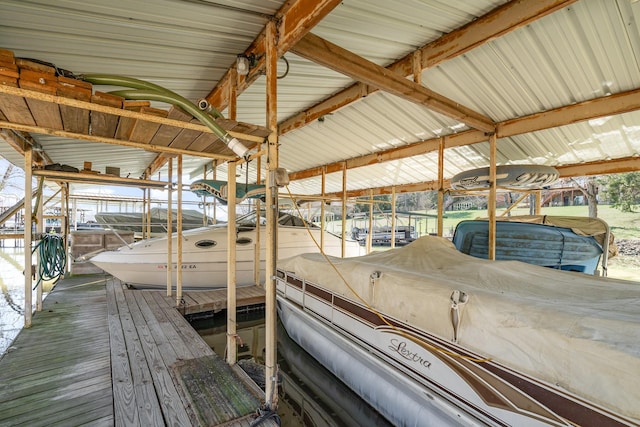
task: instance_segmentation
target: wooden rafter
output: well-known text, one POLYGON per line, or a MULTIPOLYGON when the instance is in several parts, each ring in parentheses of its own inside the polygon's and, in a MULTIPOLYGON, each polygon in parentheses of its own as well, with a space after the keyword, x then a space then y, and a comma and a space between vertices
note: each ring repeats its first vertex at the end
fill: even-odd
MULTIPOLYGON (((640 89, 634 90, 583 102, 527 116, 498 123, 496 127, 497 138, 502 138, 562 126, 609 115, 626 113, 640 109, 640 89)), ((395 148, 350 159, 346 161, 348 169, 395 160, 401 159, 438 150, 439 138, 434 138, 395 148)), ((445 148, 457 147, 487 141, 487 137, 483 132, 475 131, 466 131, 461 133, 444 136, 445 148)), ((321 175, 323 167, 326 173, 336 172, 342 169, 343 161, 339 161, 334 163, 289 174, 290 180, 298 180, 321 175)))
MULTIPOLYGON (((422 69, 430 68, 464 53, 496 38, 504 35, 548 14, 572 4, 575 0, 524 0, 520 1, 512 1, 493 10, 482 17, 456 30, 451 32, 428 44, 387 67, 391 71, 406 77, 414 74, 413 64, 414 56, 420 56, 422 69)), ((353 102, 360 100, 365 96, 378 90, 358 82, 334 95, 282 122, 278 128, 281 135, 301 127, 321 116, 325 115, 353 102)))
MULTIPOLYGON (((640 170, 640 157, 627 157, 624 158, 606 161, 598 161, 557 167, 561 178, 565 178, 582 176, 608 174, 632 172, 640 170)), ((358 197, 369 197, 370 194, 377 195, 383 195, 392 194, 395 188, 395 193, 404 193, 428 191, 436 191, 439 185, 437 180, 424 182, 391 186, 387 186, 368 189, 361 189, 348 191, 346 196, 350 199, 358 197)), ((341 192, 334 193, 326 193, 324 197, 328 199, 335 199, 342 196, 341 192)), ((451 189, 450 180, 443 180, 443 189, 451 189)), ((307 195, 303 197, 311 197, 307 195)))
MULTIPOLYGON (((339 0, 296 0, 286 2, 273 18, 277 24, 277 39, 276 50, 279 58, 286 52, 337 6, 342 2, 339 0)), ((247 76, 240 76, 236 77, 230 68, 206 97, 209 103, 217 109, 221 111, 227 107, 229 102, 230 85, 237 85, 237 95, 239 95, 251 85, 258 77, 264 73, 265 65, 265 31, 264 29, 244 53, 248 55, 253 54, 259 59, 256 66, 252 68, 247 76)))
POLYGON ((304 37, 292 48, 293 52, 316 63, 351 77, 356 80, 376 87, 384 91, 424 106, 432 110, 465 123, 469 127, 492 133, 495 129, 495 124, 491 119, 406 78, 399 74, 376 64, 313 34, 309 33, 304 37))
MULTIPOLYGON (((31 136, 31 135, 26 132, 22 132, 3 128, 0 128, 0 139, 2 139, 17 152, 21 155, 24 156, 27 145, 35 146, 35 142, 31 136)), ((43 165, 53 163, 46 153, 43 151, 34 151, 33 158, 33 163, 36 165, 43 165)))

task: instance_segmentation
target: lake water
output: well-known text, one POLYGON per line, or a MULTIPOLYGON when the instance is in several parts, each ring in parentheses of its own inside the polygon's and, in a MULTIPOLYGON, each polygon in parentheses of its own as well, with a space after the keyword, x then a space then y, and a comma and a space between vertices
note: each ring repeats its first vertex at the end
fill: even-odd
MULTIPOLYGON (((309 426, 389 426, 392 425, 288 337, 283 327, 278 325, 278 349, 279 385, 278 413, 284 426, 292 427, 309 426)), ((239 363, 258 384, 264 383, 264 375, 262 371, 248 370, 243 362, 248 361, 264 364, 265 332, 263 311, 237 314, 237 332, 241 339, 237 354, 239 363)), ((191 322, 212 349, 221 357, 225 357, 226 339, 226 314, 223 310, 213 318, 199 320, 191 322)))
MULTIPOLYGON (((278 332, 279 398, 278 410, 283 426, 293 427, 308 426, 389 426, 390 424, 365 402, 351 391, 296 344, 290 340, 283 329, 279 328, 278 332)), ((14 247, 13 241, 6 240, 0 250, 0 289, 2 293, 0 300, 0 354, 4 354, 24 325, 24 247, 14 247)), ((265 333, 263 311, 254 311, 238 315, 238 333, 243 341, 238 350, 239 361, 251 359, 259 363, 264 363, 265 333)), ((191 323, 217 354, 224 358, 226 342, 226 315, 223 310, 216 317, 194 321, 191 323)), ((32 298, 35 307, 35 290, 32 298)), ((43 288, 46 296, 47 287, 43 288)))
MULTIPOLYGON (((24 248, 20 247, 14 247, 14 240, 5 240, 0 243, 4 243, 4 247, 0 248, 0 290, 2 294, 0 298, 0 354, 3 354, 10 345, 24 325, 24 278, 23 273, 24 267, 24 248)), ((34 293, 33 300, 35 309, 35 291, 34 293)))

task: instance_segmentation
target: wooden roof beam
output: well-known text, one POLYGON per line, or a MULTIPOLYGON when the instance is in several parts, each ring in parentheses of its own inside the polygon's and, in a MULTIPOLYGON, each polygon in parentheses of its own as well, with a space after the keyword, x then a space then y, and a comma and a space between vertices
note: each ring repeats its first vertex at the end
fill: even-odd
MULTIPOLYGON (((277 24, 277 42, 276 46, 277 56, 280 57, 294 45, 319 22, 337 6, 341 3, 341 0, 293 0, 286 2, 276 14, 274 18, 277 24)), ((239 95, 251 85, 260 75, 264 74, 265 66, 265 30, 263 30, 244 53, 248 55, 253 54, 259 59, 257 65, 245 76, 236 76, 231 67, 206 97, 209 104, 222 112, 229 104, 230 85, 237 85, 237 95, 239 95)))
MULTIPOLYGON (((610 174, 640 171, 640 157, 627 157, 608 161, 598 161, 557 167, 561 178, 575 177, 580 176, 610 174)), ((404 193, 428 191, 438 191, 438 181, 425 182, 365 189, 352 190, 347 192, 347 198, 368 197, 372 194, 379 195, 392 194, 395 186, 395 193, 404 193)), ((343 195, 340 193, 328 193, 323 197, 330 198, 338 198, 343 195)), ((450 180, 444 180, 444 189, 451 189, 450 180)))
MULTIPOLYGON (((422 70, 432 67, 469 51, 496 38, 504 35, 540 18, 574 3, 577 0, 524 0, 520 1, 512 1, 493 10, 482 17, 464 26, 449 33, 413 52, 386 68, 406 77, 413 75, 412 63, 416 55, 421 58, 422 70)), ((282 122, 278 128, 281 135, 301 127, 323 115, 326 115, 379 89, 373 88, 363 93, 362 83, 357 83, 282 122)))
MULTIPOLYGON (((502 138, 572 124, 605 116, 625 113, 640 110, 640 88, 575 104, 502 122, 496 125, 497 138, 502 138)), ((401 159, 438 150, 438 138, 434 138, 399 147, 346 160, 347 169, 401 159)), ((482 131, 468 131, 444 136, 445 148, 449 148, 473 144, 488 140, 482 131)), ((301 171, 289 173, 289 179, 293 181, 321 175, 323 167, 329 173, 341 170, 345 160, 301 171)))
MULTIPOLYGON (((0 129, 0 139, 3 140, 17 152, 21 155, 24 156, 27 145, 36 146, 36 142, 28 133, 15 130, 4 129, 0 129)), ((47 154, 42 150, 34 150, 33 155, 33 163, 37 165, 44 165, 53 163, 47 154)))
POLYGON ((356 80, 376 87, 384 91, 421 105, 446 116, 456 119, 472 128, 492 133, 495 129, 495 123, 489 118, 408 79, 404 76, 380 66, 313 34, 309 33, 305 36, 291 49, 294 53, 333 70, 351 77, 356 80))

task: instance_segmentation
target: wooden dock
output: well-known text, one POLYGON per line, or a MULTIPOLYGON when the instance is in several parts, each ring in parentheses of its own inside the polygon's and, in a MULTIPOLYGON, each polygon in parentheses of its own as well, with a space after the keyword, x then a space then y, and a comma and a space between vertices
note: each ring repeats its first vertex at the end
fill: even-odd
MULTIPOLYGON (((204 315, 226 309, 227 289, 217 289, 219 290, 195 291, 188 291, 183 294, 182 303, 179 309, 184 316, 204 315)), ((265 292, 263 288, 258 286, 245 286, 236 288, 236 305, 240 308, 264 304, 265 300, 265 292)))
MULTIPOLYGON (((74 276, 61 281, 45 299, 43 310, 34 314, 32 327, 21 331, 11 347, 0 360, 0 425, 59 426, 77 425, 112 426, 202 426, 206 425, 249 426, 263 399, 263 394, 236 365, 231 367, 218 357, 176 309, 174 300, 165 296, 164 291, 129 290, 108 275, 74 276)), ((201 307, 216 307, 217 302, 208 297, 201 307)), ((192 308, 197 300, 186 294, 185 301, 193 301, 192 308)))

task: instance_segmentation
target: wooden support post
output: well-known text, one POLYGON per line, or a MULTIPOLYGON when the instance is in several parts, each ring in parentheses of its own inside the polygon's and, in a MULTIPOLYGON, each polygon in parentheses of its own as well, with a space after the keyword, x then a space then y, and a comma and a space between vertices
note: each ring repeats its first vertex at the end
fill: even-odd
POLYGON ((236 161, 230 161, 227 168, 228 172, 228 178, 227 182, 228 190, 227 209, 228 213, 227 242, 227 341, 227 364, 234 365, 237 361, 237 334, 236 311, 236 161))
POLYGON ((322 251, 324 251, 325 243, 325 229, 326 225, 325 212, 325 199, 324 199, 326 192, 326 170, 323 166, 322 170, 321 181, 321 193, 322 197, 321 206, 321 228, 322 232, 320 236, 320 246, 322 251))
MULTIPOLYGON (((37 235, 41 236, 46 231, 44 215, 43 208, 44 202, 43 187, 44 177, 40 177, 40 182, 38 186, 38 198, 39 202, 37 206, 37 218, 36 231, 37 235)), ((37 286, 36 293, 36 312, 42 311, 43 295, 43 284, 42 282, 37 286)), ((36 271, 40 271, 40 263, 43 262, 38 254, 37 259, 37 264, 36 271)))
POLYGON ((32 324, 32 277, 31 273, 32 259, 31 243, 32 241, 32 219, 31 215, 32 209, 32 168, 33 152, 31 146, 27 146, 24 153, 25 192, 24 207, 24 265, 25 269, 24 280, 24 288, 25 292, 24 301, 24 313, 25 319, 24 327, 29 328, 32 324))
POLYGON ((278 189, 275 180, 275 173, 279 164, 278 153, 277 98, 277 74, 276 25, 274 21, 268 21, 265 28, 265 42, 266 100, 266 108, 267 126, 271 133, 268 138, 267 155, 267 180, 266 184, 267 218, 266 252, 265 269, 266 278, 265 285, 266 296, 265 313, 265 333, 266 337, 265 360, 265 404, 267 408, 276 410, 278 398, 277 385, 277 329, 276 290, 277 234, 278 189))
POLYGON ((396 238, 396 203, 397 199, 396 186, 392 187, 392 215, 391 228, 392 232, 391 237, 391 248, 395 248, 396 238))
POLYGON ((442 237, 444 232, 443 227, 444 205, 444 153, 445 141, 444 137, 439 137, 438 160, 438 201, 437 224, 437 235, 442 237))
POLYGON ((342 205, 341 236, 342 239, 341 244, 341 256, 344 258, 346 255, 346 228, 347 206, 347 163, 343 161, 342 170, 342 205))
POLYGON ((168 177, 167 181, 169 182, 168 186, 167 205, 168 207, 167 218, 167 272, 166 295, 170 297, 172 294, 172 278, 173 274, 172 255, 173 248, 172 247, 172 206, 173 204, 172 199, 173 187, 172 189, 173 173, 173 158, 168 158, 168 177))
POLYGON ((369 213, 368 226, 367 224, 368 230, 366 244, 366 252, 367 254, 371 252, 372 248, 374 228, 373 223, 374 211, 374 207, 373 190, 370 190, 370 196, 369 213))
MULTIPOLYGON (((260 257, 262 244, 261 227, 256 225, 255 233, 254 256, 254 283, 259 286, 260 282, 260 269, 261 263, 260 264, 261 255, 260 257)), ((256 184, 261 184, 261 162, 262 158, 258 156, 256 164, 256 184)), ((260 217, 261 207, 261 201, 256 198, 255 207, 258 219, 260 217)), ((258 151, 261 151, 261 143, 258 146, 258 151)))
MULTIPOLYGON (((61 227, 61 234, 63 238, 63 243, 65 256, 69 256, 69 230, 70 232, 69 223, 69 208, 70 188, 70 184, 71 183, 67 182, 63 184, 65 189, 64 196, 64 210, 62 214, 61 227)), ((66 262, 66 273, 70 273, 71 262, 66 262)))
MULTIPOLYGON (((217 200, 214 196, 212 203, 213 203, 212 211, 213 223, 216 224, 217 222, 217 200)), ((215 180, 217 179, 217 161, 214 160, 212 163, 213 163, 212 175, 212 179, 215 180)))
POLYGON ((489 176, 490 183, 490 187, 488 205, 489 231, 488 254, 488 259, 495 260, 496 232, 496 191, 497 187, 496 178, 496 147, 497 137, 495 132, 490 137, 490 178, 489 176))
POLYGON ((535 193, 536 202, 535 206, 535 210, 534 214, 536 215, 540 215, 542 206, 542 194, 541 190, 537 190, 535 193))
POLYGON ((151 188, 147 188, 147 205, 146 218, 147 216, 146 225, 146 234, 145 238, 149 239, 150 237, 151 239, 151 217, 152 219, 151 212, 151 188))
POLYGON ((177 185, 178 189, 177 200, 177 264, 176 297, 176 306, 179 307, 182 302, 182 273, 183 253, 182 218, 182 170, 183 162, 182 155, 179 155, 177 162, 177 185))

